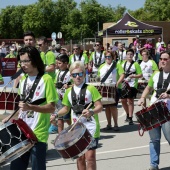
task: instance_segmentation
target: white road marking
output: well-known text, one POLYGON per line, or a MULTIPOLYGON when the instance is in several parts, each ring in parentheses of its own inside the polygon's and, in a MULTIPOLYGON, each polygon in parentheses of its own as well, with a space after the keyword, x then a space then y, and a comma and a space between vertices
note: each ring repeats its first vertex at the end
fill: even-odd
MULTIPOLYGON (((127 151, 132 150, 145 148, 149 147, 149 145, 145 145, 143 146, 135 147, 131 148, 121 149, 117 150, 113 150, 101 152, 100 152, 95 153, 99 155, 100 154, 104 154, 118 152, 127 151)), ((161 145, 169 144, 168 143, 168 142, 162 142, 161 145)))

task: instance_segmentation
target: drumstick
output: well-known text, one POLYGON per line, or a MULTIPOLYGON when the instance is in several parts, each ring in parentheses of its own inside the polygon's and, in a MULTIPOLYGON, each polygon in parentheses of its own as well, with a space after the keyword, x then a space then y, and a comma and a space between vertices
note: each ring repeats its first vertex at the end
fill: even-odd
MULTIPOLYGON (((155 104, 159 99, 160 101, 160 95, 159 98, 152 104, 155 104)), ((167 93, 170 89, 168 89, 163 93, 167 93)))
MULTIPOLYGON (((70 132, 75 126, 81 118, 83 115, 84 114, 81 114, 77 121, 75 123, 68 132, 70 132)), ((92 104, 92 101, 87 107, 86 109, 88 110, 90 108, 92 104)))

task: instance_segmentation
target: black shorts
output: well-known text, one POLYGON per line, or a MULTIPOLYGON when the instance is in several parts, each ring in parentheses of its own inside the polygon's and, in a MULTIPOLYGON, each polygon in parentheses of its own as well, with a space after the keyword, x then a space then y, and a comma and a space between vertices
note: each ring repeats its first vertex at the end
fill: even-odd
POLYGON ((132 87, 130 87, 130 92, 129 92, 125 94, 121 93, 121 97, 119 98, 124 99, 129 98, 133 99, 137 97, 136 96, 138 91, 136 88, 132 87))

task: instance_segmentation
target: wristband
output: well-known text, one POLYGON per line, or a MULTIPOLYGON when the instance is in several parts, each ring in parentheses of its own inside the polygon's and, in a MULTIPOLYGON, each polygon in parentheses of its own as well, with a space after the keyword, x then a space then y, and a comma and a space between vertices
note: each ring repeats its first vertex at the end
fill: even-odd
POLYGON ((93 109, 89 109, 89 111, 91 114, 92 117, 94 114, 94 113, 93 109))

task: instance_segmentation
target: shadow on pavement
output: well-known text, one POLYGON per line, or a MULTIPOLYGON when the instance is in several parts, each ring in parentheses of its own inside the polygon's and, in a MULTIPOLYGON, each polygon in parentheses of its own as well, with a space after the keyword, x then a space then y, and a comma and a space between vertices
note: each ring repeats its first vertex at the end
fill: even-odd
POLYGON ((103 136, 105 135, 100 135, 100 137, 99 141, 105 139, 110 139, 115 137, 117 135, 111 135, 103 136))
POLYGON ((60 159, 61 157, 57 151, 56 149, 49 149, 47 152, 46 160, 49 161, 49 160, 52 161, 50 160, 60 159))
POLYGON ((130 125, 128 123, 118 128, 120 129, 119 132, 120 133, 124 133, 129 132, 138 131, 138 124, 130 125))
POLYGON ((159 170, 170 170, 170 167, 164 167, 166 168, 162 168, 159 170))

